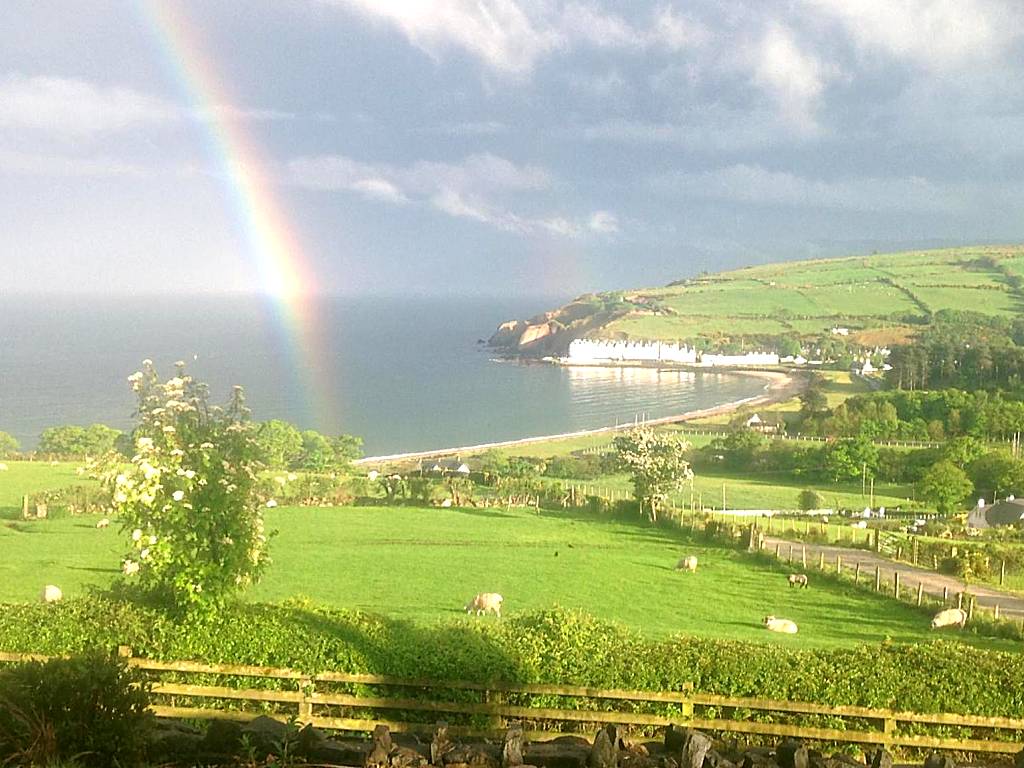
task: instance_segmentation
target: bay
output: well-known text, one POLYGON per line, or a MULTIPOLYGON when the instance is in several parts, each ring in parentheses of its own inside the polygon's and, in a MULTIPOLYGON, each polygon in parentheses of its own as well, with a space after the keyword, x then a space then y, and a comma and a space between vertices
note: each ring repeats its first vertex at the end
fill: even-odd
POLYGON ((363 436, 367 455, 434 449, 608 426, 644 416, 654 418, 713 406, 760 394, 765 382, 747 376, 644 369, 568 368, 542 363, 499 362, 479 340, 488 337, 500 321, 527 317, 561 302, 558 297, 479 298, 372 297, 323 299, 303 306, 300 313, 315 320, 322 331, 317 341, 294 331, 290 316, 262 298, 240 296, 132 297, 7 296, 0 299, 0 429, 14 435, 27 450, 34 447, 42 430, 52 425, 103 423, 126 430, 132 424, 133 398, 125 380, 148 357, 169 378, 176 360, 186 361, 189 372, 210 385, 214 401, 224 401, 235 383, 243 386, 256 419, 279 418, 330 434, 345 432, 363 436))

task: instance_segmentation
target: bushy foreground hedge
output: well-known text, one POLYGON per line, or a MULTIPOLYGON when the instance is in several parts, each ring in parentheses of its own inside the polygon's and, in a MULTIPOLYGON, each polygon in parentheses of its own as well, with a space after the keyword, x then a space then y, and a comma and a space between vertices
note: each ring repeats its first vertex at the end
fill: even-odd
POLYGON ((610 688, 677 690, 688 680, 701 692, 922 711, 1024 717, 1024 654, 975 649, 951 642, 835 649, 794 650, 773 645, 684 637, 653 642, 623 627, 581 613, 556 609, 497 620, 458 619, 428 627, 366 614, 300 606, 240 605, 229 608, 207 625, 188 625, 132 604, 100 598, 84 598, 53 605, 0 605, 0 650, 50 654, 77 653, 125 644, 141 656, 290 667, 309 672, 329 670, 451 680, 565 683, 610 688))

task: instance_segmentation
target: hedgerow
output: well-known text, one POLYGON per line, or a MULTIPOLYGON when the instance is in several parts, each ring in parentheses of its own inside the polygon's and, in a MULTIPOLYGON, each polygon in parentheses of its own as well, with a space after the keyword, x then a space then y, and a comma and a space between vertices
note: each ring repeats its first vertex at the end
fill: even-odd
POLYGON ((288 667, 312 673, 329 670, 423 679, 566 684, 646 690, 678 690, 687 682, 708 693, 918 711, 1024 717, 1024 654, 967 648, 963 644, 939 641, 914 645, 886 643, 849 649, 796 650, 774 645, 679 636, 662 641, 650 640, 627 628, 579 612, 556 609, 519 615, 498 621, 452 620, 429 627, 364 613, 331 610, 302 605, 228 605, 214 618, 184 623, 159 612, 108 598, 90 597, 53 605, 0 605, 0 650, 62 655, 129 644, 137 656, 288 667))

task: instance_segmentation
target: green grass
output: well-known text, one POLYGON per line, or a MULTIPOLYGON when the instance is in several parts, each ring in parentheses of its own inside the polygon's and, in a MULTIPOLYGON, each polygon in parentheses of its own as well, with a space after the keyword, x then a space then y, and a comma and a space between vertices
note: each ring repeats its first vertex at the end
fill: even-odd
MULTIPOLYGON (((676 314, 656 314, 641 310, 619 318, 590 333, 601 335, 624 334, 632 338, 724 342, 757 335, 772 336, 795 333, 811 339, 837 324, 871 332, 889 327, 898 319, 913 317, 926 322, 929 313, 944 309, 968 309, 996 316, 1009 316, 1024 310, 1021 293, 1010 288, 1002 271, 1024 275, 1024 246, 993 246, 771 264, 696 278, 677 285, 628 291, 628 296, 655 299, 676 314), (997 260, 998 268, 988 267, 978 262, 981 258, 997 260)), ((893 343, 886 339, 879 337, 875 343, 893 343)))
POLYGON ((51 490, 72 485, 92 483, 89 479, 76 473, 80 464, 64 462, 59 463, 16 461, 5 461, 8 471, 0 471, 0 518, 21 517, 23 496, 44 490, 51 490))
MULTIPOLYGON (((820 584, 807 591, 789 589, 782 571, 729 549, 685 542, 681 532, 580 516, 512 511, 373 507, 367 508, 277 509, 268 514, 268 527, 280 531, 271 544, 274 561, 262 583, 245 595, 250 601, 277 602, 300 596, 331 607, 366 610, 423 625, 462 616, 462 605, 477 591, 496 591, 505 595, 504 613, 513 614, 557 605, 583 609, 599 617, 621 622, 655 638, 677 633, 778 643, 798 647, 832 647, 892 640, 912 642, 930 639, 927 615, 845 585, 820 584), (778 637, 765 632, 758 622, 768 612, 794 619, 802 629, 797 637, 778 637), (677 573, 673 567, 679 557, 695 553, 702 562, 696 574, 677 573)), ((0 565, 0 602, 34 601, 43 583, 56 583, 71 597, 91 586, 107 586, 115 573, 124 536, 115 529, 97 530, 86 520, 66 519, 17 524, 3 529, 0 547, 6 554, 0 565)), ((961 637, 966 642, 993 645, 972 636, 961 637)))

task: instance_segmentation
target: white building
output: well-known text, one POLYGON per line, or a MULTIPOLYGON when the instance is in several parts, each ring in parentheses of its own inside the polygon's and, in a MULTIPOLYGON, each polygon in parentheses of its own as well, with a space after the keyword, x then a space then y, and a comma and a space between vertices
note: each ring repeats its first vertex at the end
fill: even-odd
POLYGON ((688 346, 672 343, 636 341, 618 341, 587 339, 576 339, 570 343, 566 362, 572 364, 592 364, 634 362, 665 362, 687 364, 697 364, 697 352, 688 346))

